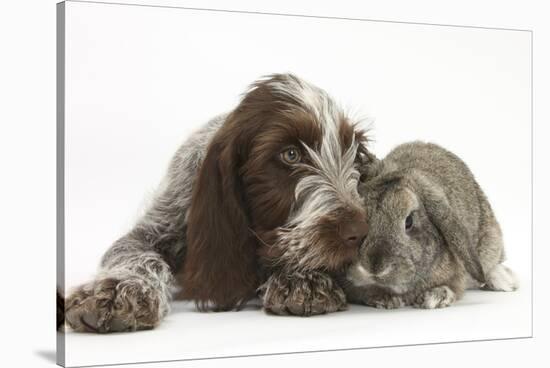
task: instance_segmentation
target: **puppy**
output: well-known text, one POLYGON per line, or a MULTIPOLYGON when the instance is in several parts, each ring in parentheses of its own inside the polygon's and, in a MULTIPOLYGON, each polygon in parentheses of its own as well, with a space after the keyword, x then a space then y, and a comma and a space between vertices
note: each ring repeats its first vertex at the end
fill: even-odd
POLYGON ((277 314, 311 315, 341 310, 346 307, 345 294, 330 274, 357 259, 358 248, 367 232, 365 215, 357 189, 362 167, 367 167, 371 157, 366 148, 367 137, 325 91, 289 74, 275 74, 254 82, 233 111, 215 118, 188 139, 175 154, 165 178, 151 207, 130 232, 114 243, 104 256, 99 273, 94 280, 79 287, 71 294, 66 303, 66 320, 74 330, 99 332, 140 330, 155 327, 169 311, 169 304, 175 287, 181 287, 178 297, 195 301, 200 310, 229 310, 242 307, 249 299, 259 294, 266 311, 277 314))

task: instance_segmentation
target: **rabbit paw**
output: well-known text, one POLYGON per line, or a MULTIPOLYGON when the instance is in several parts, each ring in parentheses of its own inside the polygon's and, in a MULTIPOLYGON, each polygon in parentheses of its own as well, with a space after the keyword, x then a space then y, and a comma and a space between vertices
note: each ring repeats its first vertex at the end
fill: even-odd
POLYGON ((490 271, 486 277, 486 282, 482 289, 488 290, 499 291, 506 291, 504 292, 515 291, 518 287, 518 282, 516 277, 512 270, 501 264, 499 264, 490 271))
POLYGON ((405 303, 401 296, 396 295, 384 294, 386 295, 381 295, 366 299, 364 302, 365 305, 370 306, 381 309, 396 309, 405 306, 405 303))
POLYGON ((446 307, 450 305, 456 300, 456 296, 455 292, 451 290, 448 286, 439 286, 423 292, 416 299, 413 303, 413 306, 417 308, 429 309, 440 308, 446 307))

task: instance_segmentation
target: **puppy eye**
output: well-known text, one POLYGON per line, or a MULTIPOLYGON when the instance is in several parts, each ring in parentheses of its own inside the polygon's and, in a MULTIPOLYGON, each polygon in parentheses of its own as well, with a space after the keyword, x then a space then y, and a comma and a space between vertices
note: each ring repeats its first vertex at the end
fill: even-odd
POLYGON ((296 147, 289 147, 281 153, 281 158, 285 163, 290 164, 294 164, 299 162, 301 158, 300 153, 296 147))
POLYGON ((405 221, 405 228, 406 230, 410 230, 412 228, 413 224, 413 220, 412 213, 408 215, 405 221))

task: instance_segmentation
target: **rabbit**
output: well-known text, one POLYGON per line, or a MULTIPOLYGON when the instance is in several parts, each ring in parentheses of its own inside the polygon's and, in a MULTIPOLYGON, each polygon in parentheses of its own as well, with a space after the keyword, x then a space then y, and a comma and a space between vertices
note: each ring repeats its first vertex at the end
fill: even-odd
POLYGON ((377 160, 364 175, 359 191, 364 200, 369 226, 368 233, 359 251, 359 260, 349 267, 341 282, 349 302, 364 304, 380 308, 394 308, 409 306, 428 309, 446 307, 461 298, 466 288, 480 288, 488 290, 511 291, 518 289, 517 278, 511 270, 502 264, 505 258, 501 229, 485 195, 464 162, 454 154, 435 144, 416 141, 397 146, 382 160, 377 160))

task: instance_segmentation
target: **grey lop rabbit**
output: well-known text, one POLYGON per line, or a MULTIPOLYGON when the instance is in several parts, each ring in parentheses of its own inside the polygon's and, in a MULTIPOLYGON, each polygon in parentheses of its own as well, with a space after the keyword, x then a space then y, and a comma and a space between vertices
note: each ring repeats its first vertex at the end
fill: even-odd
POLYGON ((452 153, 437 145, 428 143, 413 142, 397 146, 384 159, 377 162, 365 173, 366 179, 360 186, 360 193, 364 199, 368 217, 369 231, 360 251, 359 261, 348 269, 346 280, 341 281, 349 301, 382 308, 395 308, 407 305, 423 308, 436 308, 448 306, 462 296, 465 289, 475 287, 489 290, 512 291, 519 286, 512 271, 501 263, 505 260, 501 230, 488 201, 471 172, 462 160, 452 153))

